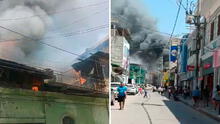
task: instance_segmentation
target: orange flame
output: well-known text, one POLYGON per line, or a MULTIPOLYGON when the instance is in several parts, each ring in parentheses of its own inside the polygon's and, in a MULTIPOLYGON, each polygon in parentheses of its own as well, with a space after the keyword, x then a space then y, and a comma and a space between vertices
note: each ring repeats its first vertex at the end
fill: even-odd
POLYGON ((86 81, 87 80, 81 77, 80 78, 80 84, 83 85, 86 81))
POLYGON ((38 90, 39 92, 39 88, 36 86, 32 86, 32 90, 37 92, 38 90))

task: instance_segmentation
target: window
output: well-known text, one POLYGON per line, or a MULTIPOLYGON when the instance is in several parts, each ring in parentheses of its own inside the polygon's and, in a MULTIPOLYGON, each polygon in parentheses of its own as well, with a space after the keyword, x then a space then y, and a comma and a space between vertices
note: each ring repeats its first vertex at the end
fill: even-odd
POLYGON ((210 36, 210 43, 214 38, 214 22, 211 23, 210 36))
POLYGON ((217 34, 219 37, 220 33, 220 14, 218 17, 218 30, 217 34))
POLYGON ((62 124, 75 124, 75 122, 71 117, 65 116, 62 121, 62 124))

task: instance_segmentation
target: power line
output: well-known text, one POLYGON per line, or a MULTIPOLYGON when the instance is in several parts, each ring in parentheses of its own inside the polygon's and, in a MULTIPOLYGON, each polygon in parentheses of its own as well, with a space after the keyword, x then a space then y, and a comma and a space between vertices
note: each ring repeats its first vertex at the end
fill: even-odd
MULTIPOLYGON (((0 67, 2 67, 2 68, 7 68, 8 69, 16 70, 16 71, 25 71, 30 73, 35 73, 35 74, 43 74, 48 76, 51 76, 51 75, 45 74, 45 73, 43 73, 44 71, 39 69, 37 71, 40 71, 40 72, 34 72, 30 70, 20 69, 21 68, 11 67, 12 66, 0 65, 0 67), (42 72, 42 73, 39 73, 42 72)), ((69 77, 69 78, 73 78, 74 79, 74 77, 71 76, 68 76, 68 75, 64 75, 62 73, 56 73, 56 72, 54 73, 55 75, 52 76, 61 75, 62 77, 69 77)), ((104 81, 102 79, 98 79, 98 78, 92 78, 92 77, 88 77, 89 79, 94 79, 94 80, 104 81)), ((63 81, 62 83, 64 83, 63 81)), ((1 62, 0 62, 1 63, 1 62)), ((21 67, 21 66, 20 67, 21 67)), ((82 72, 81 73, 82 73, 82 72)))
MULTIPOLYGON (((154 32, 166 35, 170 36, 172 35, 166 32, 162 32, 148 27, 141 25, 137 25, 136 23, 137 26, 141 26, 143 28, 151 31, 154 32)), ((123 17, 119 15, 117 15, 121 20, 122 18, 124 22, 128 22, 126 21, 128 20, 123 17)))
POLYGON ((54 31, 58 30, 63 29, 70 26, 71 25, 75 24, 84 20, 84 19, 88 19, 87 18, 101 13, 106 12, 104 10, 108 9, 106 8, 102 11, 98 11, 94 13, 87 16, 85 16, 70 23, 71 24, 66 24, 61 27, 55 28, 54 28, 51 30, 49 31, 54 31))
POLYGON ((177 3, 178 7, 180 5, 185 11, 189 11, 187 9, 187 7, 186 7, 182 4, 182 0, 178 2, 177 3))
POLYGON ((187 11, 187 7, 185 7, 182 3, 181 4, 179 0, 174 0, 177 2, 175 2, 172 0, 167 0, 178 6, 181 5, 182 8, 187 11), (179 1, 179 2, 178 3, 178 1, 179 1))
POLYGON ((178 20, 181 8, 182 0, 180 0, 180 3, 178 8, 177 15, 176 15, 174 24, 170 37, 169 41, 170 41, 172 37, 176 27, 178 20))
POLYGON ((0 21, 11 21, 20 20, 27 19, 39 16, 51 15, 63 12, 76 10, 89 7, 95 6, 108 3, 110 1, 104 1, 99 3, 93 4, 88 5, 75 8, 66 9, 57 11, 52 11, 45 14, 40 14, 29 16, 17 18, 12 18, 0 19, 0 21))
MULTIPOLYGON (((34 65, 30 65, 22 63, 16 63, 18 62, 14 63, 9 62, 5 61, 7 62, 0 61, 0 67, 2 67, 15 70, 22 71, 26 71, 32 73, 34 72, 32 71, 28 70, 30 71, 24 69, 20 69, 18 68, 5 65, 1 65, 1 63, 12 65, 19 67, 30 66, 28 67, 39 69, 38 71, 44 72, 42 71, 49 68, 46 68, 34 65)), ((73 77, 71 76, 65 75, 63 74, 73 70, 73 68, 72 68, 68 70, 63 72, 61 71, 59 71, 52 69, 54 72, 54 74, 61 75, 63 77, 73 77)), ((11 60, 7 57, 4 56, 4 58, 5 58, 9 61, 13 61, 11 60)), ((89 77, 91 79, 102 80, 100 79, 89 77)), ((82 74, 87 74, 82 71, 81 72, 81 73, 82 74)), ((41 74, 42 73, 36 72, 33 73, 41 74)), ((46 75, 49 76, 51 75, 46 75)))
MULTIPOLYGON (((48 41, 46 40, 56 38, 71 37, 76 35, 80 35, 95 31, 102 29, 108 28, 109 27, 108 24, 103 24, 105 25, 101 25, 89 28, 84 30, 80 30, 72 32, 60 34, 55 34, 58 35, 65 35, 61 37, 56 37, 56 36, 54 37, 50 36, 46 37, 45 36, 43 40, 39 40, 42 41, 48 41)), ((15 39, 6 39, 0 40, 2 42, 13 41, 18 40, 22 40, 25 38, 19 38, 15 39)))
MULTIPOLYGON (((95 26, 84 30, 80 30, 72 32, 64 33, 61 34, 61 33, 55 35, 62 35, 62 37, 69 37, 80 34, 84 34, 95 31, 102 29, 108 28, 109 26, 109 24, 102 24, 104 25, 95 26)), ((55 36, 56 37, 51 36, 47 36, 49 37, 44 37, 44 39, 58 38, 55 36)))
MULTIPOLYGON (((172 37, 176 27, 178 19, 180 12, 181 8, 182 0, 180 0, 180 2, 177 13, 176 18, 174 24, 173 29, 170 36, 169 43, 170 41, 170 45, 169 48, 170 46, 169 51, 171 51, 172 41, 172 37)), ((169 52, 169 70, 170 68, 170 60, 171 62, 170 58, 171 60, 171 55, 169 52)))
MULTIPOLYGON (((58 50, 63 52, 76 56, 80 56, 78 57, 82 56, 78 54, 64 49, 50 44, 48 43, 46 43, 36 39, 34 39, 30 37, 18 32, 2 26, 0 26, 0 28, 4 29, 19 35, 24 37, 24 38, 32 40, 30 41, 38 42, 39 43, 47 46, 58 50)), ((90 60, 96 62, 98 61, 95 60, 90 60)))

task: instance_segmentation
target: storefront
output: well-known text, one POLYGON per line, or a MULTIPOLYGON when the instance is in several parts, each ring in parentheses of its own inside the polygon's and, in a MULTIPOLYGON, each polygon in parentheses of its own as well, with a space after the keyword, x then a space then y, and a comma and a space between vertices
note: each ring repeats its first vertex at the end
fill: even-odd
POLYGON ((179 74, 179 85, 178 86, 182 87, 186 86, 187 80, 187 73, 185 72, 183 72, 179 74))
MULTIPOLYGON (((215 85, 220 85, 220 49, 216 50, 213 54, 213 63, 214 73, 215 71, 214 76, 214 88, 217 86, 215 85)), ((212 91, 214 92, 215 89, 212 91)))
MULTIPOLYGON (((202 64, 202 78, 200 86, 201 90, 204 90, 206 86, 207 86, 210 92, 213 91, 214 81, 214 75, 213 60, 213 56, 212 56, 208 58, 204 60, 203 59, 201 66, 202 64)), ((212 93, 209 94, 212 95, 212 93)))
POLYGON ((196 75, 195 71, 188 71, 187 74, 187 80, 185 86, 190 88, 191 92, 193 90, 195 86, 194 87, 195 81, 195 73, 196 75))

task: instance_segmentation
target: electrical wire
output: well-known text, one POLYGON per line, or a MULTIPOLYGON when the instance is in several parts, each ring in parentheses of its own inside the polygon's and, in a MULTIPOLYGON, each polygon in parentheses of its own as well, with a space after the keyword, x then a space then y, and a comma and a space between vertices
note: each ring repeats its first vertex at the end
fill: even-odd
POLYGON ((75 8, 66 9, 57 11, 52 11, 45 14, 40 14, 29 16, 17 18, 9 18, 1 19, 0 17, 0 21, 13 21, 18 20, 29 19, 34 17, 51 15, 60 13, 65 12, 76 10, 89 7, 95 6, 108 3, 110 1, 107 0, 99 3, 91 4, 88 5, 75 8))
MULTIPOLYGON (((45 68, 40 67, 34 68, 36 67, 31 66, 33 67, 30 66, 30 68, 33 68, 37 69, 38 68, 38 70, 36 71, 39 71, 39 72, 24 69, 22 69, 18 68, 5 65, 2 65, 0 64, 0 67, 11 69, 19 71, 24 71, 32 73, 41 74, 43 73, 38 73, 41 72, 45 72, 42 70, 45 70, 45 68)), ((19 67, 22 67, 27 66, 29 65, 18 64, 6 62, 0 61, 1 64, 2 63, 12 65, 19 67)), ((74 78, 71 76, 65 75, 61 72, 57 72, 54 70, 53 70, 55 75, 62 75, 60 76, 65 77, 74 78)), ((91 79, 103 81, 104 80, 96 78, 88 77, 91 79)), ((81 74, 86 74, 83 72, 81 72, 81 74)), ((51 75, 44 74, 44 75, 51 76, 51 75)), ((72 68, 71 70, 73 70, 72 68)))
MULTIPOLYGON (((109 26, 109 24, 105 24, 103 25, 95 26, 84 30, 80 30, 72 32, 64 33, 60 33, 55 35, 61 35, 61 38, 65 37, 69 37, 74 36, 80 34, 84 34, 95 31, 102 29, 108 28, 109 26)), ((43 38, 46 39, 56 38, 56 36, 52 37, 54 36, 48 36, 46 37, 43 38)))
MULTIPOLYGON (((151 31, 154 32, 161 34, 167 35, 170 36, 172 35, 166 32, 157 31, 157 30, 141 25, 139 25, 135 24, 138 26, 144 27, 143 28, 151 31)), ((125 23, 128 21, 124 18, 124 17, 117 15, 121 20, 122 18, 125 23)))
POLYGON ((82 21, 88 18, 89 17, 99 14, 104 12, 106 11, 103 11, 108 9, 106 8, 104 9, 105 10, 95 12, 96 13, 91 14, 87 16, 85 16, 70 23, 71 24, 66 24, 61 27, 55 28, 54 28, 51 30, 49 31, 53 31, 56 32, 54 31, 64 29, 68 27, 68 29, 70 25, 72 25, 77 24, 77 23, 82 21))
MULTIPOLYGON (((76 35, 80 35, 88 33, 99 30, 104 29, 109 27, 108 24, 103 24, 105 25, 101 25, 89 28, 84 30, 80 30, 72 32, 65 33, 61 34, 56 34, 59 35, 64 35, 62 36, 48 36, 43 38, 43 40, 37 40, 40 41, 48 41, 49 38, 49 40, 54 38, 58 39, 56 38, 62 38, 71 37, 76 35)), ((12 41, 21 40, 25 38, 18 38, 16 39, 8 39, 0 40, 2 42, 12 41)))
POLYGON ((171 42, 171 39, 175 30, 178 20, 181 8, 182 0, 180 0, 180 2, 177 13, 175 19, 174 25, 171 33, 169 41, 171 42))
POLYGON ((179 6, 179 5, 186 11, 188 11, 187 7, 186 7, 182 4, 182 0, 178 1, 180 2, 177 1, 177 5, 179 6))
MULTIPOLYGON (((61 74, 66 73, 73 70, 73 68, 70 69, 66 71, 62 71, 64 72, 53 69, 52 70, 58 74, 63 76, 64 77, 68 77, 64 75, 61 74)), ((24 66, 20 64, 21 62, 18 64, 8 62, 4 62, 0 61, 0 63, 6 63, 4 64, 14 65, 19 67, 23 67, 24 66)), ((43 69, 44 70, 49 68, 47 68, 34 65, 28 65, 26 62, 25 64, 27 66, 34 67, 39 69, 43 69)), ((101 61, 95 61, 92 59, 87 58, 87 60, 91 60, 92 61, 97 63, 95 64, 99 63, 97 64, 103 65, 99 62, 101 61)), ((5 56, 3 57, 11 61, 11 59, 5 56)), ((93 78, 89 77, 92 79, 96 79, 99 80, 101 79, 93 78)), ((81 74, 86 74, 83 72, 81 72, 81 74)), ((21 63, 23 64, 25 63, 21 63)))
MULTIPOLYGON (((180 12, 181 8, 182 0, 180 0, 180 2, 177 12, 175 19, 174 25, 169 39, 170 46, 169 47, 169 51, 171 51, 172 43, 172 37, 176 27, 178 20, 178 19, 180 12)), ((171 59, 170 61, 171 57, 171 55, 169 52, 169 69, 170 67, 170 63, 171 59)))
MULTIPOLYGON (((42 69, 48 69, 49 66, 51 68, 55 71, 61 73, 65 73, 68 71, 55 70, 55 68, 54 70, 55 66, 52 66, 46 65, 46 67, 42 67, 42 64, 40 67, 39 63, 36 63, 32 61, 31 64, 33 65, 27 65, 29 64, 27 63, 22 63, 24 62, 15 61, 17 62, 20 64, 24 64, 28 66, 31 66, 42 69), (34 65, 32 64, 36 64, 38 65, 34 65)), ((3 58, 5 58, 10 61, 14 61, 15 60, 10 59, 10 58, 3 55, 3 58)), ((9 63, 5 62, 3 63, 8 64, 16 65, 18 64, 9 63)), ((100 65, 104 65, 100 62, 102 61, 98 61, 95 63, 99 63, 100 65)), ((90 61, 90 59, 88 58, 86 59, 90 61)), ((53 61, 49 60, 52 62, 55 62, 53 61)), ((69 69, 69 70, 73 70, 71 69, 73 68, 69 69)), ((93 60, 92 58, 91 60, 93 60)))
MULTIPOLYGON (((82 56, 78 54, 71 51, 69 51, 65 49, 52 45, 48 43, 43 42, 39 40, 34 39, 21 33, 10 29, 3 26, 0 26, 0 28, 4 29, 19 35, 24 37, 25 38, 35 42, 37 42, 44 45, 55 49, 63 52, 66 53, 76 56, 80 56, 78 57, 82 56)), ((90 61, 95 61, 96 63, 96 60, 92 60, 90 61)))

